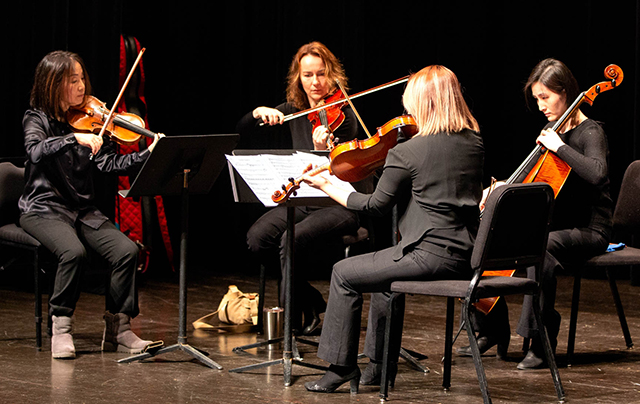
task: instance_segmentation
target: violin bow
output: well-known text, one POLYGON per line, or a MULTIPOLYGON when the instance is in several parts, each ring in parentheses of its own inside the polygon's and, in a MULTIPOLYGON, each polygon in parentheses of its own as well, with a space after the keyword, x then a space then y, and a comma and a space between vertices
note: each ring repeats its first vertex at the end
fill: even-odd
POLYGON ((113 106, 110 110, 110 112, 105 122, 100 131, 98 136, 102 137, 103 136, 107 126, 109 125, 112 119, 115 112, 116 107, 119 103, 128 84, 142 56, 146 49, 147 48, 142 48, 139 53, 120 91, 113 106))
MULTIPOLYGON (((353 99, 376 92, 380 90, 388 88, 408 81, 410 76, 408 75, 403 77, 381 85, 372 88, 352 95, 350 99, 353 99)), ((283 123, 287 121, 295 119, 309 114, 316 111, 327 108, 334 105, 346 102, 343 100, 337 100, 335 101, 318 106, 302 111, 287 115, 283 118, 283 123)), ((258 125, 263 127, 266 123, 262 122, 258 125)))
POLYGON ((352 102, 350 97, 349 96, 341 83, 337 78, 336 82, 340 88, 345 98, 351 107, 364 130, 368 138, 372 138, 369 132, 363 122, 360 116, 352 102))

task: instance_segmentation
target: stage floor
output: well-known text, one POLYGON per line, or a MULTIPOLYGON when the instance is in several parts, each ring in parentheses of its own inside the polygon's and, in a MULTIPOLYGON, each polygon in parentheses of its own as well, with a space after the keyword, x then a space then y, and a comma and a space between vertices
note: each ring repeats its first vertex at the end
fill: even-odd
MULTIPOLYGON (((350 396, 347 384, 331 395, 306 392, 303 383, 320 377, 321 371, 293 365, 293 385, 284 388, 282 365, 241 373, 230 373, 229 369, 282 357, 281 348, 261 348, 238 354, 231 352, 234 347, 261 340, 261 336, 251 332, 239 333, 200 332, 193 329, 191 322, 215 309, 229 284, 236 284, 244 292, 258 292, 257 276, 211 276, 198 272, 188 276, 188 344, 209 353, 212 360, 223 366, 223 370, 214 370, 204 366, 185 352, 177 351, 139 362, 120 364, 115 361, 129 355, 101 352, 103 296, 84 292, 78 304, 74 337, 78 354, 76 360, 51 360, 49 336, 44 335, 42 351, 36 350, 32 292, 10 288, 0 290, 0 403, 308 403, 379 403, 378 388, 363 386, 357 396, 350 396)), ((557 307, 563 317, 557 353, 560 371, 568 403, 625 403, 640 402, 640 351, 626 348, 606 280, 583 279, 581 307, 573 366, 567 367, 565 358, 572 277, 559 277, 557 307)), ((443 391, 440 359, 443 351, 445 298, 408 297, 403 347, 428 355, 420 362, 430 368, 430 373, 419 373, 401 360, 395 388, 390 390, 389 402, 482 403, 472 359, 454 356, 451 391, 443 391)), ((512 338, 507 361, 496 360, 494 347, 484 358, 490 392, 495 403, 555 403, 555 392, 549 370, 518 371, 515 366, 523 356, 521 351, 522 339, 514 332, 522 300, 509 298, 512 338)), ((176 343, 178 330, 178 285, 175 281, 145 280, 140 286, 141 315, 133 321, 133 329, 144 338, 165 341, 166 346, 176 343)), ((632 337, 640 342, 640 288, 630 286, 628 281, 622 280, 618 282, 632 337)), ((298 344, 305 361, 325 365, 316 356, 313 346, 298 344)), ((268 280, 266 305, 274 305, 276 293, 276 280, 268 280)), ((327 296, 328 280, 312 282, 327 296)), ((455 346, 466 345, 463 334, 455 346)))

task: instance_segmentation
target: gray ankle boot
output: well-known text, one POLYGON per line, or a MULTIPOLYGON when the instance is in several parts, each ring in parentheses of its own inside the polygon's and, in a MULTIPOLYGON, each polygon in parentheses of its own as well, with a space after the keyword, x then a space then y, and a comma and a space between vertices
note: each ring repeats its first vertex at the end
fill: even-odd
POLYGON ((54 315, 52 318, 52 332, 51 345, 52 357, 55 359, 72 359, 76 357, 75 348, 73 341, 72 334, 73 321, 72 317, 59 316, 59 317, 54 315))
POLYGON ((153 341, 144 340, 140 339, 131 329, 129 316, 122 313, 112 314, 107 311, 104 316, 105 322, 105 327, 102 345, 102 350, 105 351, 115 352, 115 351, 133 354, 139 353, 153 341))

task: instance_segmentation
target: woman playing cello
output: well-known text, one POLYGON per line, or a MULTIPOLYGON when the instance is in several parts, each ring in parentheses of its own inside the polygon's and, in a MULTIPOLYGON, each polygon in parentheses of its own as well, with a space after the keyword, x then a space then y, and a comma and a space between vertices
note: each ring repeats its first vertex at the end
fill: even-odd
MULTIPOLYGON (((556 133, 549 128, 563 115, 570 103, 580 95, 577 81, 564 63, 554 59, 545 59, 535 66, 524 88, 527 103, 530 107, 534 102, 549 121, 538 137, 537 142, 554 153, 572 168, 561 192, 557 195, 547 248, 548 254, 543 268, 541 301, 543 321, 555 350, 560 324, 560 314, 554 309, 556 293, 556 272, 569 264, 577 264, 606 250, 611 235, 613 203, 610 194, 610 185, 608 173, 608 146, 605 132, 599 123, 587 117, 578 109, 556 133)), ((500 299, 496 308, 484 319, 478 318, 481 353, 498 343, 508 344, 508 316, 504 299, 500 299), (498 329, 504 331, 496 335, 498 329)), ((525 299, 517 333, 533 341, 526 357, 516 366, 522 370, 545 366, 542 345, 539 340, 532 308, 532 300, 529 295, 525 299)), ((457 351, 462 354, 471 354, 466 347, 457 351)), ((521 182, 527 174, 526 170, 515 182, 521 182)))

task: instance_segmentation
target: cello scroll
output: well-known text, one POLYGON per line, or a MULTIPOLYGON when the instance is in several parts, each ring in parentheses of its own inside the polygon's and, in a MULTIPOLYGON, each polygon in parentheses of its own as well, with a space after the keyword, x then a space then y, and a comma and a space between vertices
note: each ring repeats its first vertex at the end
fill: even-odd
POLYGON ((614 64, 612 64, 605 67, 604 74, 610 81, 601 82, 594 85, 584 94, 585 100, 590 105, 592 105, 594 99, 601 93, 612 89, 616 87, 622 83, 624 76, 622 69, 618 66, 614 64))

